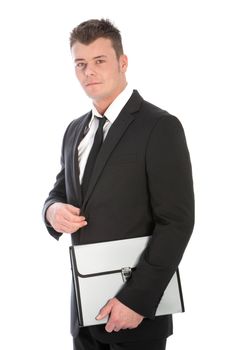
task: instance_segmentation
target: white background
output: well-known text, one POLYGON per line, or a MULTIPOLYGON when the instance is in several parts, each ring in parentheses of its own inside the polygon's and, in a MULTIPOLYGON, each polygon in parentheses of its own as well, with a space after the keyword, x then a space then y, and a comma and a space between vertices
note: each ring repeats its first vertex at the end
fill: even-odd
POLYGON ((186 308, 186 313, 174 317, 174 336, 169 339, 168 350, 225 349, 232 349, 232 289, 231 285, 232 247, 232 158, 232 88, 233 74, 232 36, 233 28, 230 1, 187 0, 135 1, 119 0, 115 2, 107 0, 91 1, 58 0, 26 1, 1 1, 0 10, 0 86, 1 92, 0 114, 1 120, 0 135, 1 185, 0 302, 0 348, 6 350, 14 348, 28 350, 54 349, 58 350, 71 349, 69 326, 70 269, 68 252, 69 240, 66 235, 59 244, 47 234, 41 219, 41 208, 59 169, 60 148, 64 130, 71 120, 89 110, 90 103, 75 80, 68 42, 69 32, 81 21, 92 18, 109 18, 121 29, 125 50, 129 58, 128 79, 144 98, 178 116, 184 127, 192 160, 196 199, 196 223, 195 230, 181 265, 181 271, 186 308))

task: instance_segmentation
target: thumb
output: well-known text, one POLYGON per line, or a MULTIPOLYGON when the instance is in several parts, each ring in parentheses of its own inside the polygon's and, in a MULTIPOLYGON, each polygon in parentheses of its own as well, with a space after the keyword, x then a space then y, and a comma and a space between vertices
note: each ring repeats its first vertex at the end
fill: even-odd
POLYGON ((110 300, 100 311, 96 318, 96 320, 101 320, 108 316, 111 313, 112 305, 110 300))
POLYGON ((67 208, 70 212, 71 213, 75 215, 80 215, 80 208, 76 207, 72 205, 68 204, 67 207, 67 208))

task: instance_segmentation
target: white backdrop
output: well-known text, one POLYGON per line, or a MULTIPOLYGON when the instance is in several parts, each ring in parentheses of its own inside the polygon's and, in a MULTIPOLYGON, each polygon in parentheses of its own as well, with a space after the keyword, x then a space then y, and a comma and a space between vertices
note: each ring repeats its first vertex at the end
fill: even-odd
POLYGON ((187 0, 135 1, 120 0, 113 2, 107 0, 91 1, 57 0, 23 1, 9 0, 0 3, 0 79, 1 99, 0 108, 1 124, 0 133, 1 189, 0 300, 0 347, 5 350, 17 348, 27 350, 54 349, 58 350, 71 349, 71 339, 69 333, 69 314, 70 272, 68 251, 69 239, 66 235, 59 244, 47 234, 41 219, 41 208, 58 172, 62 137, 67 124, 76 117, 90 109, 90 103, 75 80, 68 42, 69 32, 81 21, 91 18, 109 18, 121 29, 125 50, 129 58, 128 79, 144 98, 178 116, 184 126, 192 159, 196 199, 196 223, 195 230, 181 265, 181 272, 187 313, 174 316, 174 335, 168 342, 168 350, 225 349, 232 348, 232 322, 227 320, 232 314, 231 260, 232 250, 232 168, 232 91, 233 71, 232 36, 233 28, 230 1, 187 0))

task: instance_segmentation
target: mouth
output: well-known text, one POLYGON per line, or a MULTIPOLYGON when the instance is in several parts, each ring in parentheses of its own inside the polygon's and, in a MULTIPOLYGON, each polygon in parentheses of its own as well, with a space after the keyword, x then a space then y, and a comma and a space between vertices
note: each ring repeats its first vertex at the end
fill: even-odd
POLYGON ((101 84, 102 83, 96 82, 87 82, 89 83, 85 83, 85 87, 87 87, 101 84))

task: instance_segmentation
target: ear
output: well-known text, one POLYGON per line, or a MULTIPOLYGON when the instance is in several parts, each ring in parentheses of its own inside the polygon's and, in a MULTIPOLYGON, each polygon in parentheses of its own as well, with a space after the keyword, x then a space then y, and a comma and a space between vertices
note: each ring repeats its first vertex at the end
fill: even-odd
POLYGON ((119 60, 121 72, 124 73, 126 72, 128 65, 128 58, 127 56, 123 54, 123 55, 120 56, 119 60))

